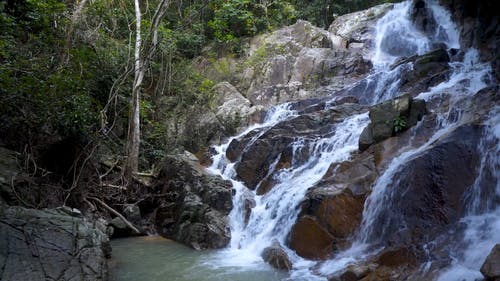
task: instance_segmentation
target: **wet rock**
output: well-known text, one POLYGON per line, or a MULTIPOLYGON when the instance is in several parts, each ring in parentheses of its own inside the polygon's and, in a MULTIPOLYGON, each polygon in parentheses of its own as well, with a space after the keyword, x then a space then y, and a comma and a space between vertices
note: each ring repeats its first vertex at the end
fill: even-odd
POLYGON ((288 244, 290 248, 294 250, 302 257, 313 260, 319 260, 328 258, 333 251, 333 245, 334 239, 331 234, 319 224, 315 218, 308 216, 301 216, 292 228, 290 235, 288 244))
POLYGON ((289 247, 296 250, 299 255, 306 258, 323 259, 327 258, 335 250, 346 248, 349 244, 349 238, 360 225, 364 203, 364 196, 354 196, 349 189, 340 190, 330 186, 326 187, 317 187, 313 188, 307 193, 306 198, 302 204, 302 209, 297 221, 291 231, 289 247), (314 245, 311 249, 303 249, 309 244, 314 245), (317 254, 313 253, 318 250, 317 254))
POLYGON ((375 143, 375 141, 373 135, 373 129, 372 124, 369 124, 368 126, 364 128, 360 136, 359 143, 358 141, 358 146, 360 151, 364 151, 370 147, 371 145, 375 143))
POLYGON ((375 157, 369 153, 356 155, 350 160, 340 163, 336 163, 332 164, 327 172, 323 177, 320 182, 315 185, 308 194, 314 194, 315 187, 327 188, 339 190, 347 189, 355 196, 362 196, 368 194, 371 190, 371 186, 378 176, 378 174, 375 163, 375 157))
POLYGON ((221 248, 227 245, 230 240, 230 235, 228 215, 232 207, 232 186, 229 181, 225 181, 218 177, 208 174, 192 154, 184 154, 166 157, 154 188, 160 190, 162 194, 171 193, 170 200, 165 199, 161 202, 161 206, 155 210, 155 223, 157 231, 163 236, 170 238, 188 245, 196 249, 221 248))
POLYGON ((370 273, 372 272, 375 266, 374 264, 369 265, 365 265, 361 264, 362 265, 349 265, 343 273, 339 276, 338 280, 343 281, 357 281, 362 279, 370 273))
POLYGON ((428 6, 425 0, 416 0, 418 1, 413 1, 412 6, 410 9, 411 12, 410 17, 416 27, 427 34, 432 35, 436 29, 437 24, 433 16, 432 11, 428 6))
POLYGON ((388 187, 392 189, 384 203, 385 207, 372 222, 373 227, 371 241, 393 241, 390 243, 420 243, 427 236, 437 235, 438 231, 444 226, 454 223, 461 217, 463 209, 462 199, 465 191, 475 180, 480 157, 477 148, 482 131, 481 126, 469 125, 462 126, 446 135, 413 159, 401 166, 388 187), (406 225, 405 229, 400 229, 399 225, 406 225))
POLYGON ((392 8, 392 4, 382 4, 365 10, 340 16, 336 18, 329 28, 329 32, 335 36, 333 41, 336 48, 346 48, 361 49, 362 53, 367 53, 372 44, 373 36, 372 28, 375 26, 375 22, 384 15, 392 8))
POLYGON ((396 249, 390 248, 384 249, 378 256, 376 260, 376 264, 380 266, 392 267, 412 265, 412 266, 416 266, 418 262, 418 259, 414 251, 409 248, 403 247, 401 248, 394 248, 396 249))
POLYGON ((243 205, 245 211, 244 215, 245 219, 245 225, 248 224, 251 214, 252 210, 256 205, 255 199, 253 197, 253 193, 249 192, 245 192, 243 202, 244 202, 243 205))
POLYGON ((479 2, 471 0, 439 0, 440 4, 445 6, 451 12, 453 21, 457 24, 460 34, 460 44, 463 49, 467 49, 473 47, 479 50, 482 61, 491 61, 493 70, 498 80, 500 77, 500 20, 497 13, 500 9, 500 2, 496 1, 483 1, 479 2))
POLYGON ((359 149, 363 151, 373 144, 380 142, 388 138, 417 124, 427 112, 424 100, 414 100, 408 95, 404 95, 399 97, 374 106, 370 110, 369 115, 371 122, 363 131, 360 137, 359 144, 359 149))
POLYGON ((277 269, 288 271, 292 270, 292 264, 287 254, 283 248, 279 243, 275 241, 272 245, 264 249, 262 256, 265 262, 269 264, 273 267, 277 269))
MULTIPOLYGON (((344 104, 325 110, 320 110, 310 113, 301 115, 286 121, 282 122, 263 134, 255 140, 253 138, 258 132, 233 141, 228 148, 228 159, 241 159, 235 167, 238 178, 243 181, 248 188, 254 189, 267 177, 272 176, 273 172, 277 172, 276 168, 280 168, 289 167, 286 162, 290 162, 290 157, 285 157, 289 154, 295 140, 300 136, 307 137, 306 140, 313 136, 322 136, 333 133, 335 123, 343 121, 347 117, 366 110, 366 107, 358 104, 344 104), (276 169, 269 171, 270 167, 276 169)), ((310 152, 307 147, 301 150, 295 151, 293 162, 297 165, 303 164, 308 158, 310 152)), ((267 187, 265 191, 270 190, 267 187)))
POLYGON ((7 281, 30 280, 66 280, 101 281, 108 280, 107 258, 111 256, 111 248, 107 236, 90 222, 80 216, 70 216, 62 211, 54 210, 35 210, 18 207, 10 207, 8 208, 0 208, 0 256, 0 264, 2 280, 7 281))
POLYGON ((482 274, 484 275, 487 281, 496 281, 500 280, 500 244, 496 244, 493 248, 480 269, 482 274))
POLYGON ((448 63, 450 60, 448 53, 443 49, 437 49, 417 58, 414 62, 414 71, 415 71, 414 75, 418 77, 424 77, 428 76, 432 74, 439 73, 447 69, 448 69, 448 63))

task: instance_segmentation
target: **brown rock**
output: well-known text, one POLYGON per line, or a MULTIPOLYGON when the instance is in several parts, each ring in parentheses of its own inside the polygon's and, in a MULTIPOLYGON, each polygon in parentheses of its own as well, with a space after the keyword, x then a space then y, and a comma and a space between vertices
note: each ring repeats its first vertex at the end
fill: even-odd
POLYGON ((390 241, 400 243, 413 243, 421 240, 422 230, 428 235, 433 235, 432 228, 437 231, 445 225, 455 222, 461 217, 463 209, 463 195, 466 190, 474 181, 477 175, 477 168, 479 164, 479 155, 477 149, 482 130, 482 126, 472 125, 464 125, 440 139, 433 146, 402 166, 398 172, 392 180, 390 199, 386 201, 384 210, 378 213, 372 224, 372 241, 390 241), (399 229, 401 224, 406 225, 406 230, 399 229))
POLYGON ((485 276, 486 280, 491 281, 499 281, 500 279, 500 244, 496 244, 489 254, 481 268, 481 273, 485 276))
POLYGON ((349 266, 348 266, 345 272, 340 275, 340 280, 343 281, 357 281, 363 278, 369 274, 373 269, 373 265, 351 265, 349 266))
POLYGON ((352 193, 347 190, 346 191, 335 196, 324 198, 319 205, 314 213, 320 223, 326 226, 330 234, 339 238, 346 238, 353 233, 361 221, 361 215, 363 210, 364 202, 361 198, 357 198, 352 195, 352 193))
POLYGON ((403 266, 409 266, 407 265, 413 266, 417 265, 417 258, 415 254, 408 248, 402 247, 404 248, 392 249, 386 249, 381 253, 375 262, 381 266, 394 267, 403 266))
POLYGON ((301 216, 293 227, 289 239, 289 244, 290 248, 296 251, 298 255, 308 259, 317 260, 328 258, 332 251, 332 246, 334 239, 331 234, 318 223, 316 219, 310 216, 301 216))

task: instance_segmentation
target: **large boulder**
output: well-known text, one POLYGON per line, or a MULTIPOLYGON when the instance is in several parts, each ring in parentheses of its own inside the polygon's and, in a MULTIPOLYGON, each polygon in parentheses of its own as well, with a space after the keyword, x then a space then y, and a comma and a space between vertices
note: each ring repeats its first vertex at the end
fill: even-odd
POLYGON ((401 165, 386 187, 391 190, 383 200, 384 207, 372 218, 369 241, 384 243, 390 240, 392 244, 407 243, 420 243, 438 234, 444 226, 455 223, 463 215, 463 206, 462 202, 465 190, 473 184, 476 179, 480 156, 477 146, 482 133, 482 126, 470 124, 460 127, 446 134, 425 150, 416 155, 401 165))
POLYGON ((300 214, 290 233, 289 240, 289 244, 290 248, 296 251, 298 255, 311 259, 327 259, 335 250, 344 249, 349 245, 349 238, 359 226, 361 221, 364 203, 364 196, 355 196, 349 189, 339 190, 332 187, 324 187, 322 188, 312 188, 308 193, 302 205, 302 209, 300 214))
POLYGON ((338 47, 333 44, 329 33, 325 30, 314 26, 308 22, 299 20, 293 25, 281 28, 271 33, 259 35, 252 39, 246 55, 239 60, 238 64, 242 69, 234 74, 239 77, 239 82, 233 85, 254 105, 259 105, 267 108, 273 105, 290 101, 301 100, 327 95, 342 88, 358 79, 366 76, 371 68, 370 62, 357 52, 338 47))
POLYGON ((264 109, 260 106, 252 106, 249 100, 242 95, 234 86, 227 82, 221 82, 214 86, 214 90, 217 95, 217 104, 218 106, 215 113, 217 117, 226 128, 226 131, 233 131, 239 127, 248 125, 260 121, 260 112, 264 109))
POLYGON ((413 99, 407 94, 394 99, 386 101, 371 108, 369 115, 371 122, 363 131, 360 137, 359 144, 359 148, 361 151, 365 150, 371 145, 382 141, 417 124, 427 112, 425 102, 425 100, 413 99))
POLYGON ((81 217, 78 212, 68 212, 74 215, 70 215, 64 210, 36 210, 17 207, 0 208, 0 275, 4 281, 32 280, 57 280, 100 281, 108 280, 107 258, 111 257, 111 249, 108 238, 103 230, 104 226, 96 227, 98 223, 94 224, 81 217))
POLYGON ((333 250, 334 237, 324 228, 322 227, 314 217, 308 216, 301 216, 291 229, 288 245, 291 249, 295 250, 297 254, 305 258, 313 260, 327 259, 332 254, 333 250))
POLYGON ((195 156, 186 152, 180 155, 175 155, 166 157, 154 188, 164 194, 172 194, 169 198, 161 202, 161 206, 155 210, 155 223, 158 233, 164 236, 186 244, 196 249, 221 248, 227 245, 230 240, 230 234, 228 214, 232 208, 232 184, 214 175, 209 175, 198 162, 195 156))
POLYGON ((496 244, 489 254, 481 268, 481 273, 485 276, 486 280, 490 281, 496 281, 500 280, 500 244, 496 244))

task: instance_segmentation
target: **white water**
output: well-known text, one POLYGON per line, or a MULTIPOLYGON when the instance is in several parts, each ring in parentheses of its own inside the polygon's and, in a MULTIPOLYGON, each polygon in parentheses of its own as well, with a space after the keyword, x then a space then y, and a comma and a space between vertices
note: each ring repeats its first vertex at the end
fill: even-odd
MULTIPOLYGON (((257 128, 261 131, 252 138, 247 147, 279 122, 292 118, 298 114, 285 104, 272 109, 263 124, 255 125, 217 148, 210 171, 232 181, 235 189, 234 208, 230 215, 232 239, 229 247, 210 259, 210 265, 217 267, 262 267, 261 251, 275 240, 286 246, 285 240, 298 215, 299 205, 308 189, 320 180, 332 163, 346 161, 356 149, 359 136, 368 122, 367 114, 354 115, 335 126, 335 133, 330 136, 307 141, 299 138, 294 142, 294 151, 308 149, 310 157, 304 164, 277 172, 274 177, 277 183, 266 195, 259 196, 236 180, 235 163, 230 163, 224 155, 231 140, 241 138, 257 128), (244 201, 249 198, 256 200, 249 221, 245 224, 244 201)), ((465 121, 461 110, 453 106, 488 85, 490 69, 488 64, 479 62, 477 50, 469 50, 462 61, 451 63, 452 74, 448 81, 441 83, 418 97, 430 101, 453 91, 448 111, 439 113, 435 126, 435 133, 422 145, 408 148, 391 162, 385 172, 378 178, 365 205, 360 233, 353 246, 320 266, 319 272, 325 276, 343 269, 347 265, 362 260, 377 250, 366 250, 378 239, 373 239, 374 232, 372 222, 376 221, 382 210, 390 203, 391 195, 389 188, 400 167, 430 147, 439 139, 460 125, 465 121)), ((379 20, 376 27, 375 46, 373 60, 374 72, 368 79, 375 83, 375 90, 370 102, 375 103, 398 96, 402 67, 412 67, 407 64, 391 70, 390 65, 400 57, 426 53, 435 43, 442 43, 451 48, 458 48, 460 38, 448 12, 430 0, 429 5, 439 25, 433 34, 424 34, 413 26, 409 18, 410 1, 394 5, 394 9, 379 20)), ((441 276, 441 281, 455 280, 458 275, 470 280, 478 276, 478 269, 492 243, 498 242, 495 235, 500 229, 500 208, 489 207, 487 212, 473 211, 462 221, 468 225, 463 242, 471 246, 457 255, 452 267, 441 276), (484 220, 489 223, 486 228, 484 220)), ((285 247, 294 264, 290 280, 325 280, 315 275, 309 270, 317 263, 303 259, 285 247)), ((491 166, 498 178, 499 155, 498 140, 500 133, 497 111, 490 121, 490 135, 496 135, 496 156, 486 157, 482 164, 491 166)), ((399 220, 385 222, 404 224, 403 218, 399 220)), ((269 173, 275 172, 272 164, 269 173)), ((498 184, 496 194, 500 194, 498 184)), ((479 178, 476 186, 481 185, 479 178)))
MULTIPOLYGON (((236 193, 234 201, 234 208, 230 214, 232 239, 229 248, 221 252, 217 264, 219 266, 258 266, 262 264, 261 252, 275 240, 285 246, 285 239, 296 219, 299 211, 298 205, 304 197, 306 190, 321 179, 332 163, 342 162, 349 159, 351 153, 357 149, 357 143, 362 130, 369 122, 368 113, 351 116, 335 126, 333 135, 309 141, 298 139, 293 144, 293 152, 305 149, 309 151, 310 157, 306 163, 291 169, 284 169, 278 172, 275 177, 277 184, 266 194, 262 196, 257 196, 255 191, 251 191, 242 183, 235 180, 234 164, 228 162, 224 155, 229 142, 216 148, 219 153, 214 158, 214 162, 209 170, 233 182, 236 193), (252 211, 248 224, 245 224, 244 211, 244 202, 245 198, 253 198, 256 204, 252 211)), ((312 276, 308 268, 314 264, 299 257, 292 251, 287 251, 293 261, 295 270, 291 277, 323 280, 323 278, 312 276)), ((263 124, 258 126, 266 131, 271 128, 280 121, 295 115, 283 106, 276 109, 270 113, 263 124)), ((293 158, 291 163, 298 162, 293 158)), ((244 133, 235 138, 243 137, 244 133)), ((270 173, 275 171, 271 168, 270 173)))
POLYGON ((492 247, 500 242, 500 206, 498 203, 500 196, 500 106, 496 106, 490 114, 490 118, 486 123, 485 137, 480 144, 480 148, 482 155, 482 159, 478 176, 471 189, 469 200, 469 205, 467 209, 468 215, 460 221, 466 225, 466 230, 458 246, 462 248, 452 253, 452 265, 439 277, 438 281, 469 280, 477 280, 482 278, 482 274, 478 271, 492 247), (493 177, 493 186, 486 182, 488 176, 493 177))

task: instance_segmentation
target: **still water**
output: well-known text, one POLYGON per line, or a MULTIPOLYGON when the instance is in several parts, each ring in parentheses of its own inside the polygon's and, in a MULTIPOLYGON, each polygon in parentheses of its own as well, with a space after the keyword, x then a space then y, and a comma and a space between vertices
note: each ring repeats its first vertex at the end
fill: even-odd
POLYGON ((227 267, 217 266, 217 261, 213 259, 220 258, 220 253, 216 251, 205 251, 199 252, 180 244, 157 236, 151 237, 128 238, 112 240, 112 246, 113 250, 112 257, 110 264, 110 281, 117 281, 232 281, 276 281, 286 279, 288 275, 282 272, 278 272, 266 264, 260 264, 259 266, 239 267, 227 267))

